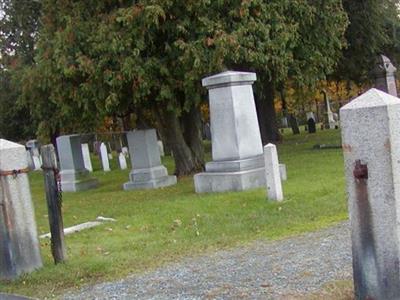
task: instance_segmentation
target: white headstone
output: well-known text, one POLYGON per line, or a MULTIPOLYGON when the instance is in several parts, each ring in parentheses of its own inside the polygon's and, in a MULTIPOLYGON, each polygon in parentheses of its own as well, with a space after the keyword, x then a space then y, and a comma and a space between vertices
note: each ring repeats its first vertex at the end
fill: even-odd
POLYGON ((121 152, 120 151, 119 158, 119 163, 121 170, 123 170, 127 169, 127 164, 125 155, 121 152))
POLYGON ((341 108, 340 113, 344 157, 352 238, 353 270, 356 299, 400 299, 400 229, 399 225, 400 211, 400 103, 399 98, 390 95, 376 89, 372 89, 341 108))
POLYGON ((88 171, 93 172, 93 169, 90 156, 89 145, 86 143, 85 143, 81 145, 82 149, 83 158, 85 167, 88 171))
POLYGON ((163 142, 160 140, 157 141, 160 153, 160 154, 162 157, 165 156, 163 142))
POLYGON ((202 84, 209 90, 211 135, 212 141, 212 155, 213 161, 206 164, 206 172, 200 173, 194 176, 195 189, 197 193, 208 192, 239 191, 265 186, 264 162, 262 145, 254 99, 252 85, 256 78, 255 73, 229 71, 202 79, 202 84))
POLYGON ((13 279, 24 273, 30 272, 42 266, 42 262, 40 252, 40 246, 38 241, 37 230, 34 214, 34 210, 32 202, 28 177, 27 173, 22 172, 17 175, 5 175, 9 172, 15 170, 25 170, 28 166, 26 151, 24 146, 2 139, 0 139, 0 169, 3 174, 0 177, 0 279, 13 279))
POLYGON ((100 154, 102 165, 104 171, 110 171, 109 160, 107 149, 106 145, 103 143, 101 143, 100 148, 100 154))
POLYGON ((279 164, 279 166, 280 176, 282 181, 286 181, 287 179, 287 172, 286 165, 284 164, 279 164))
POLYGON ((128 147, 122 147, 121 149, 122 153, 126 156, 124 157, 127 157, 129 156, 129 152, 128 147))
POLYGON ((266 182, 268 199, 276 201, 283 201, 283 194, 281 181, 281 177, 280 173, 278 156, 275 144, 267 144, 264 148, 265 166, 266 182))

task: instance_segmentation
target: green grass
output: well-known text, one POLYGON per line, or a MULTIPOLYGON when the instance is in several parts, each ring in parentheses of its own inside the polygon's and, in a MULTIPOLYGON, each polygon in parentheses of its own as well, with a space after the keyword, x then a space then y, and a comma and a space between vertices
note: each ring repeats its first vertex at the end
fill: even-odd
MULTIPOLYGON (((347 218, 342 154, 340 149, 315 150, 311 147, 317 143, 340 144, 340 134, 338 130, 329 130, 310 135, 303 132, 299 137, 286 133, 284 143, 278 146, 280 161, 287 164, 288 180, 284 184, 285 201, 281 203, 267 202, 264 189, 260 189, 237 193, 195 194, 191 177, 180 178, 177 185, 163 189, 140 191, 121 191, 121 185, 128 180, 128 170, 122 171, 116 169, 116 157, 112 162, 113 171, 105 173, 100 170, 98 159, 94 160, 95 175, 100 181, 100 187, 95 190, 76 193, 63 193, 63 213, 65 227, 95 219, 99 215, 117 219, 116 223, 110 223, 66 237, 68 260, 66 264, 54 266, 51 258, 49 240, 41 241, 41 249, 45 267, 13 282, 0 282, 0 291, 15 293, 43 298, 53 298, 69 289, 73 289, 89 283, 117 279, 132 273, 141 272, 161 266, 185 256, 190 256, 245 244, 257 239, 277 239, 325 227, 347 218)), ((39 233, 49 232, 43 187, 43 179, 41 173, 32 173, 30 179, 39 233)), ((163 161, 171 173, 173 169, 173 161, 168 156, 163 161)))

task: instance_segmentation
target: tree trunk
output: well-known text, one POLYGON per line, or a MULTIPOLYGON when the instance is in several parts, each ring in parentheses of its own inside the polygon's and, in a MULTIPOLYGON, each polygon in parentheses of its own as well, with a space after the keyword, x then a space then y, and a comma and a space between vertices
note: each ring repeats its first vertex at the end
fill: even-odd
POLYGON ((174 158, 175 164, 175 175, 179 177, 179 176, 188 175, 192 173, 197 170, 195 162, 191 151, 185 141, 178 117, 175 111, 169 111, 164 109, 159 108, 157 111, 160 126, 160 130, 162 135, 165 139, 168 148, 171 149, 174 158))
POLYGON ((273 83, 270 81, 265 80, 261 88, 261 92, 257 98, 256 103, 257 113, 259 124, 262 141, 264 145, 270 142, 275 143, 281 141, 282 138, 277 125, 276 118, 275 106, 274 105, 275 91, 273 83))
POLYGON ((182 116, 182 121, 184 133, 184 138, 186 143, 191 150, 195 165, 196 170, 204 170, 204 149, 202 141, 202 125, 201 114, 199 108, 193 106, 189 112, 184 112, 182 116))

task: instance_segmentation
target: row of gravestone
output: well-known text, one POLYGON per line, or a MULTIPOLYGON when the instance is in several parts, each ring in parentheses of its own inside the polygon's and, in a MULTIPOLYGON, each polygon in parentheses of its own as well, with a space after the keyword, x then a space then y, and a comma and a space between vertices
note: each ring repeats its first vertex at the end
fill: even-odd
MULTIPOLYGON (((203 85, 209 89, 211 123, 212 153, 213 161, 206 163, 205 171, 194 176, 195 189, 197 193, 210 192, 237 191, 266 186, 265 172, 264 151, 262 146, 253 94, 252 85, 256 78, 256 73, 236 72, 229 71, 203 79, 203 85)), ((168 175, 166 168, 161 163, 160 154, 155 129, 127 132, 127 138, 132 166, 128 182, 122 186, 126 190, 141 188, 155 188, 167 186, 176 183, 176 177, 168 175)), ((77 191, 97 187, 97 180, 91 177, 86 169, 82 153, 80 135, 75 135, 57 137, 57 148, 59 156, 61 172, 61 183, 63 191, 77 191)), ((107 156, 105 152, 102 156, 103 166, 107 164, 107 156)))

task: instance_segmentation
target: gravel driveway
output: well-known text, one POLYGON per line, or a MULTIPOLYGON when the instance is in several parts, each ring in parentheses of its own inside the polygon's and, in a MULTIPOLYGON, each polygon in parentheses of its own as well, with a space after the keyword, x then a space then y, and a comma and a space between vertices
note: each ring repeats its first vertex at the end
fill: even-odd
POLYGON ((318 290, 326 283, 334 280, 351 278, 351 252, 350 235, 348 222, 344 222, 328 229, 278 241, 271 242, 265 241, 257 241, 248 246, 194 258, 188 258, 176 263, 145 274, 131 276, 119 281, 99 284, 87 287, 73 294, 66 294, 63 299, 239 299, 286 299, 285 295, 301 294, 310 293, 318 290))

